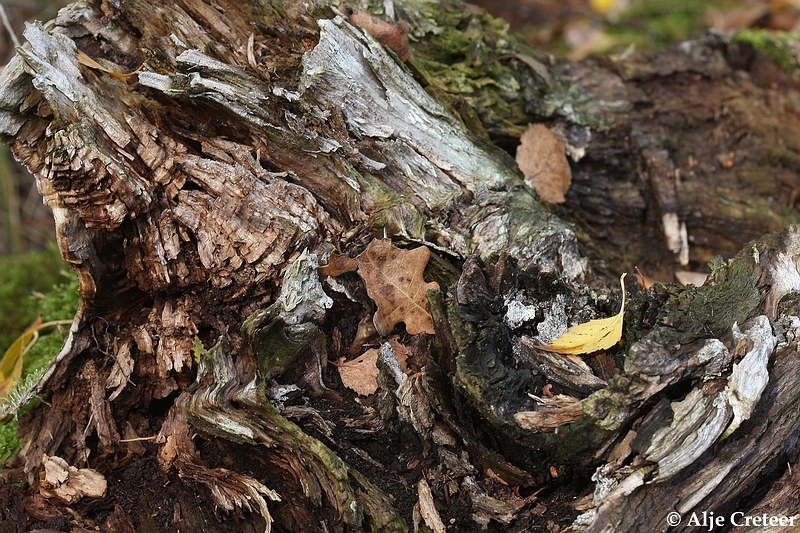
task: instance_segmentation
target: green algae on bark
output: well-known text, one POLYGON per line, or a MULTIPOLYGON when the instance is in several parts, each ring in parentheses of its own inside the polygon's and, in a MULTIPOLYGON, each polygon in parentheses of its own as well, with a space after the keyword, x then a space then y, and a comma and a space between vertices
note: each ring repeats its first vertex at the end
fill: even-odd
MULTIPOLYGON (((596 463, 624 429, 628 427, 652 398, 676 385, 695 382, 726 374, 732 359, 724 344, 733 341, 731 331, 735 324, 743 324, 761 312, 767 304, 759 288, 764 282, 763 270, 771 268, 763 250, 786 250, 785 255, 794 249, 791 230, 779 235, 771 235, 745 249, 737 258, 729 263, 717 260, 708 282, 701 287, 657 286, 649 290, 651 307, 635 307, 626 314, 626 337, 631 344, 623 351, 621 368, 605 387, 583 399, 583 415, 580 420, 560 427, 553 433, 525 433, 512 418, 515 412, 531 408, 527 394, 542 386, 539 378, 518 366, 508 352, 510 332, 490 309, 474 301, 465 307, 449 303, 447 320, 455 352, 453 380, 457 389, 472 403, 491 425, 531 450, 545 450, 548 456, 563 464, 585 469, 596 463)), ((777 281, 771 289, 786 292, 787 281, 777 281)), ((782 279, 789 274, 784 270, 772 277, 782 279)))
POLYGON ((800 35, 790 32, 756 28, 749 28, 740 31, 730 39, 734 43, 741 43, 746 44, 768 56, 779 64, 782 68, 788 72, 796 74, 800 71, 800 67, 797 56, 800 49, 800 35))

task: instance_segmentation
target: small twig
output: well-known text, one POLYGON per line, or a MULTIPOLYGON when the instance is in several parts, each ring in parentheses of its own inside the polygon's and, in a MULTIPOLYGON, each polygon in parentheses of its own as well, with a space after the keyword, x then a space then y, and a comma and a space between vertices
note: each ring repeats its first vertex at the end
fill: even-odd
POLYGON ((3 25, 10 37, 15 47, 21 46, 20 42, 12 28, 3 5, 0 3, 0 17, 2 20, 3 25))
POLYGON ((117 442, 121 443, 124 443, 140 441, 151 441, 155 440, 158 436, 150 436, 148 437, 142 437, 126 439, 121 439, 117 442))

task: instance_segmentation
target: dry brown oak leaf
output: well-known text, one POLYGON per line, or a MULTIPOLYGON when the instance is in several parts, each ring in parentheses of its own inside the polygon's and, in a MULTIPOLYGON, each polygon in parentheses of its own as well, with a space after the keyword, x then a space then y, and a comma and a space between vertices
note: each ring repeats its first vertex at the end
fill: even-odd
POLYGON ((348 271, 356 270, 365 283, 367 292, 378 307, 373 320, 379 335, 385 336, 400 322, 404 322, 408 333, 414 335, 421 333, 435 334, 432 317, 427 308, 427 290, 440 290, 437 282, 425 283, 423 273, 430 257, 430 251, 425 245, 412 250, 401 249, 394 246, 389 239, 374 239, 356 259, 346 259, 342 256, 332 256, 329 265, 320 269, 320 274, 335 276, 348 271))

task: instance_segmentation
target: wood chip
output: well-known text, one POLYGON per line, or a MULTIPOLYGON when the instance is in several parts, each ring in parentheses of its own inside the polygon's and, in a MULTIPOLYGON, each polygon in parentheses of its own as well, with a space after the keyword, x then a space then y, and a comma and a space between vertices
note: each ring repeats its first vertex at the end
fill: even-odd
POLYGON ((426 525, 432 529, 436 533, 445 533, 446 529, 435 506, 431 490, 426 480, 423 477, 418 484, 418 495, 419 499, 420 513, 426 525))
POLYGON ((105 493, 107 486, 106 480, 101 473, 91 469, 79 469, 70 465, 61 457, 43 455, 43 463, 44 469, 39 475, 39 490, 41 495, 46 498, 57 498, 69 504, 73 504, 85 496, 96 498, 102 497, 105 493))
POLYGON ((581 400, 565 395, 558 394, 551 397, 535 398, 538 405, 536 411, 523 411, 515 414, 514 418, 521 427, 527 430, 538 433, 551 432, 560 426, 574 422, 582 417, 582 405, 581 400))

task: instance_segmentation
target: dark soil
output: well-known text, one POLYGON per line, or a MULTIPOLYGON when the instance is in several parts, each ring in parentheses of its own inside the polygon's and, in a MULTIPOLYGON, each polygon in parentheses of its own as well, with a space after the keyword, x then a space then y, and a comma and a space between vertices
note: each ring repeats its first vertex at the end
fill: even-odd
MULTIPOLYGON (((351 466, 387 494, 409 526, 413 529, 413 510, 418 500, 417 485, 424 474, 430 484, 441 516, 449 531, 466 533, 486 531, 533 532, 552 533, 571 523, 578 513, 571 505, 588 484, 586 479, 565 484, 554 479, 551 487, 508 487, 489 477, 478 466, 472 478, 487 495, 503 500, 513 493, 523 497, 532 496, 510 525, 493 520, 484 528, 473 519, 474 510, 469 495, 463 489, 459 479, 441 465, 436 452, 426 447, 413 430, 399 426, 373 431, 362 429, 368 420, 366 414, 376 407, 373 398, 358 398, 339 383, 335 390, 345 401, 315 400, 311 404, 333 428, 331 436, 322 435, 313 424, 296 421, 309 433, 330 447, 351 466)), ((100 499, 84 498, 71 506, 41 498, 36 486, 25 488, 20 469, 6 469, 0 487, 0 533, 101 531, 110 533, 125 532, 188 532, 206 530, 225 532, 262 532, 265 521, 256 513, 238 509, 231 512, 211 508, 196 498, 205 489, 187 484, 175 475, 162 472, 157 457, 158 447, 151 441, 143 441, 140 455, 98 458, 89 464, 105 476, 108 484, 106 496, 100 499)), ((276 474, 268 469, 269 461, 254 455, 252 448, 198 434, 194 440, 202 458, 209 466, 225 468, 248 475, 278 489, 276 474)), ((302 524, 291 523, 286 507, 291 501, 270 504, 275 532, 299 532, 305 530, 302 524)), ((339 380, 335 372, 329 372, 330 382, 339 380)))

